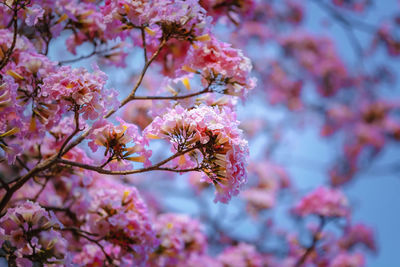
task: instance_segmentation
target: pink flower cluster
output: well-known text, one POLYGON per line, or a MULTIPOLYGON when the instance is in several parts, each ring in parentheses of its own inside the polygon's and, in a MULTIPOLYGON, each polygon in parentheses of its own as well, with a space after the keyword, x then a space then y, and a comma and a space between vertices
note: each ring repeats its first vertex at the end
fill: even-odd
POLYGON ((324 187, 319 187, 301 199, 299 203, 294 207, 293 212, 297 215, 302 216, 306 216, 312 214, 321 216, 326 217, 346 217, 349 213, 348 204, 348 200, 342 192, 336 189, 332 189, 324 187))
POLYGON ((329 265, 329 267, 349 267, 347 266, 361 267, 365 266, 365 259, 362 253, 355 253, 343 252, 339 254, 334 258, 333 258, 329 265))
POLYGON ((227 18, 236 24, 239 24, 242 20, 252 16, 257 2, 253 0, 247 1, 242 0, 236 1, 209 0, 200 0, 200 4, 207 10, 207 14, 213 17, 216 22, 219 19, 226 19, 227 18))
POLYGON ((265 77, 265 89, 270 103, 274 105, 275 104, 285 104, 289 109, 294 111, 302 109, 303 105, 301 95, 303 85, 303 81, 292 78, 278 61, 274 61, 270 63, 270 72, 265 77))
POLYGON ((62 264, 66 258, 67 250, 67 243, 58 230, 63 227, 54 214, 43 209, 39 204, 27 201, 18 206, 8 209, 6 214, 0 220, 0 243, 10 262, 14 261, 19 266, 32 266, 32 261, 45 262, 49 264, 62 264))
POLYGON ((257 183, 248 189, 244 190, 241 194, 242 198, 246 200, 248 212, 256 216, 259 211, 273 208, 276 204, 277 197, 280 191, 290 186, 290 182, 289 177, 287 173, 284 168, 278 165, 268 162, 260 162, 258 163, 250 164, 248 170, 249 168, 250 177, 254 176, 257 177, 257 183))
POLYGON ((201 42, 198 47, 192 47, 184 63, 184 67, 181 69, 187 72, 195 72, 201 74, 203 84, 206 86, 210 84, 215 91, 229 95, 240 96, 243 100, 248 92, 255 87, 256 81, 254 77, 250 77, 250 73, 253 68, 249 59, 243 55, 242 51, 231 47, 231 45, 220 41, 212 37, 210 41, 201 42))
MULTIPOLYGON (((68 67, 58 67, 56 63, 51 61, 45 56, 37 52, 31 42, 24 37, 17 36, 15 48, 8 64, 1 70, 0 91, 0 108, 1 112, 0 137, 3 141, 1 147, 7 156, 10 163, 14 162, 17 155, 28 148, 29 144, 20 140, 27 138, 35 140, 40 143, 44 136, 46 131, 51 131, 60 121, 63 116, 73 111, 78 112, 85 119, 95 119, 102 116, 109 109, 118 107, 119 103, 116 98, 116 92, 112 90, 106 90, 104 86, 106 81, 106 75, 95 66, 93 74, 83 69, 72 69, 68 67)), ((13 34, 7 30, 0 30, 0 40, 1 51, 6 51, 12 42, 13 34)))
POLYGON ((132 23, 137 26, 149 23, 149 19, 148 12, 150 8, 150 1, 140 1, 118 0, 106 0, 104 4, 105 5, 101 7, 101 11, 104 17, 104 20, 107 26, 107 33, 110 29, 113 33, 117 33, 124 29, 124 20, 128 19, 132 23))
POLYGON ((377 249, 373 231, 371 228, 363 224, 356 224, 350 226, 346 228, 343 236, 339 241, 339 245, 342 249, 347 250, 353 249, 354 247, 358 245, 362 245, 372 251, 377 251, 377 249))
POLYGON ((244 267, 249 266, 256 267, 260 267, 264 266, 264 261, 262 255, 258 252, 254 246, 249 244, 243 243, 239 243, 238 245, 226 248, 222 253, 218 255, 218 261, 222 263, 223 266, 236 267, 244 267))
MULTIPOLYGON (((103 246, 107 247, 107 251, 114 256, 113 258, 118 259, 126 266, 130 266, 144 263, 147 259, 147 255, 157 246, 158 242, 151 224, 147 208, 140 196, 136 188, 119 184, 115 182, 109 182, 103 179, 97 179, 94 185, 88 190, 89 204, 85 209, 80 211, 80 219, 83 223, 82 228, 101 237, 103 246)), ((74 257, 74 262, 79 263, 85 258, 84 262, 95 262, 97 257, 91 258, 91 255, 85 255, 81 253, 74 257)), ((85 249, 90 249, 90 245, 85 249)), ((81 199, 86 202, 85 198, 81 199)), ((100 250, 98 254, 102 254, 100 250)), ((78 208, 78 206, 72 208, 78 208)))
POLYGON ((123 170, 131 168, 131 164, 128 162, 142 162, 146 167, 151 165, 149 158, 151 155, 151 151, 146 150, 145 147, 147 140, 140 135, 138 127, 136 125, 127 123, 118 117, 117 119, 120 125, 116 126, 105 120, 99 120, 95 122, 92 128, 91 133, 88 138, 91 140, 88 144, 92 151, 96 152, 99 146, 106 148, 104 155, 106 156, 103 160, 102 164, 109 164, 108 167, 113 170, 123 170))
MULTIPOLYGON (((45 130, 50 128, 54 125, 54 121, 50 117, 54 117, 58 107, 47 97, 46 93, 42 93, 39 87, 42 79, 56 70, 56 64, 52 62, 46 57, 37 53, 36 50, 27 38, 17 36, 13 56, 0 72, 0 137, 3 141, 1 146, 8 158, 10 163, 14 162, 15 158, 23 149, 24 142, 21 142, 21 138, 43 137, 45 130), (37 119, 41 123, 37 126, 37 119)), ((11 45, 13 38, 12 32, 1 28, 0 33, 0 51, 6 51, 11 45)))
POLYGON ((351 107, 343 104, 338 104, 328 109, 324 125, 321 132, 322 136, 328 136, 340 130, 345 130, 347 136, 344 148, 345 161, 337 163, 331 171, 331 182, 335 185, 342 184, 352 179, 353 175, 359 167, 359 160, 369 152, 373 155, 377 154, 390 140, 396 141, 400 140, 400 123, 396 114, 400 107, 399 103, 382 99, 374 101, 364 100, 351 107))
POLYGON ((174 147, 174 151, 178 151, 193 150, 190 154, 183 155, 175 162, 177 169, 199 167, 206 175, 208 181, 214 184, 217 190, 215 201, 219 201, 227 203, 231 197, 238 194, 240 189, 247 179, 246 170, 248 151, 248 146, 247 141, 242 138, 242 132, 238 127, 238 123, 234 112, 228 108, 209 107, 203 105, 187 110, 178 105, 174 108, 168 110, 165 114, 154 119, 152 123, 144 130, 144 134, 150 137, 156 137, 169 140, 174 147), (197 162, 201 165, 196 166, 197 162))
POLYGON ((344 8, 357 12, 363 12, 367 6, 368 7, 371 3, 371 2, 367 0, 332 0, 333 4, 339 7, 344 8))
POLYGON ((205 10, 199 4, 197 0, 181 1, 163 1, 159 0, 155 1, 137 1, 115 0, 107 0, 102 10, 107 27, 111 32, 110 37, 119 36, 123 38, 127 36, 123 31, 132 27, 140 27, 146 24, 147 30, 150 34, 154 35, 159 31, 165 40, 173 38, 193 42, 197 37, 206 33, 207 29, 206 25, 207 19, 205 10))
POLYGON ((191 257, 200 256, 206 254, 207 242, 206 237, 201 228, 202 228, 199 222, 185 215, 181 215, 169 213, 159 215, 156 219, 154 227, 157 234, 157 238, 161 241, 158 247, 150 256, 150 266, 175 266, 180 263, 183 267, 186 261, 191 257))
POLYGON ((69 24, 74 25, 75 29, 74 34, 70 35, 66 41, 66 45, 68 49, 72 54, 76 55, 76 47, 88 41, 95 43, 103 43, 107 42, 106 33, 106 27, 103 14, 100 12, 99 8, 96 4, 87 2, 87 3, 80 1, 71 1, 73 2, 66 3, 64 7, 65 11, 64 12, 68 14, 69 24))
POLYGON ((94 66, 94 72, 90 73, 84 69, 74 69, 67 67, 62 67, 55 73, 47 77, 43 80, 42 91, 48 93, 49 97, 61 104, 66 108, 77 106, 80 114, 81 112, 84 118, 93 120, 102 116, 108 110, 114 107, 118 107, 119 103, 116 97, 117 93, 112 90, 106 90, 104 86, 108 77, 103 72, 99 70, 97 66, 94 66))
POLYGON ((332 40, 325 38, 318 38, 312 35, 298 32, 298 33, 282 38, 281 43, 287 56, 294 59, 295 62, 305 69, 316 85, 318 91, 322 96, 327 97, 335 95, 338 90, 349 85, 349 80, 347 70, 337 53, 332 40))

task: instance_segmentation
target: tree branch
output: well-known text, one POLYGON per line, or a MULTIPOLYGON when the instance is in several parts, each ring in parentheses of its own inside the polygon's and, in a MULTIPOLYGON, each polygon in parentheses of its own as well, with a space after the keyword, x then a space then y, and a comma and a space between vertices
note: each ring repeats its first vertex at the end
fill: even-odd
POLYGON ((18 3, 16 2, 15 4, 13 18, 13 38, 12 43, 10 47, 5 54, 4 58, 1 60, 0 65, 0 70, 1 70, 5 67, 9 60, 12 54, 15 47, 17 38, 18 30, 18 11, 19 9, 17 7, 18 3))
POLYGON ((312 243, 310 245, 302 256, 297 262, 295 265, 295 267, 301 267, 306 261, 308 257, 314 250, 317 244, 320 239, 320 235, 325 225, 326 221, 325 217, 321 216, 319 218, 319 225, 317 230, 313 235, 312 243))
POLYGON ((204 89, 203 90, 190 94, 174 96, 135 96, 130 100, 177 100, 182 99, 189 98, 200 95, 205 93, 212 92, 208 89, 210 88, 208 87, 204 89))
POLYGON ((158 170, 163 171, 186 172, 193 171, 197 171, 201 169, 199 168, 187 169, 181 170, 170 168, 162 168, 161 166, 172 160, 177 157, 185 154, 198 148, 198 145, 191 148, 180 152, 179 152, 167 158, 152 166, 144 168, 134 170, 120 171, 114 171, 106 170, 100 167, 90 165, 71 161, 63 159, 58 159, 57 162, 63 164, 90 170, 95 171, 99 173, 111 175, 126 175, 158 170))
MULTIPOLYGON (((131 99, 133 99, 135 94, 141 83, 150 65, 156 58, 162 49, 165 45, 167 41, 164 39, 163 39, 157 49, 152 56, 145 64, 137 82, 136 83, 131 92, 121 103, 120 107, 121 107, 128 103, 131 99)), ((116 111, 114 111, 109 115, 107 114, 106 118, 116 111)))

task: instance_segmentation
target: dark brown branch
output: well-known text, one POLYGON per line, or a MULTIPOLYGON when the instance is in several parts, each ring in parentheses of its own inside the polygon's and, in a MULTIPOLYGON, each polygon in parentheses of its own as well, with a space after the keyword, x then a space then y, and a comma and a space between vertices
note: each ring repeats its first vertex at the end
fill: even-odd
POLYGON ((65 207, 49 206, 41 206, 47 210, 50 210, 56 212, 63 212, 68 216, 75 222, 79 221, 75 213, 71 211, 69 207, 65 207))
POLYGON ((94 243, 101 249, 107 260, 109 264, 113 266, 113 261, 111 257, 107 253, 104 248, 100 243, 101 240, 97 240, 92 238, 92 237, 87 236, 82 230, 75 228, 71 227, 69 228, 65 228, 60 230, 70 231, 81 237, 82 237, 93 243, 94 243))
POLYGON ((144 27, 141 27, 141 34, 143 46, 143 51, 144 55, 145 65, 148 61, 147 52, 147 47, 145 37, 145 32, 144 27))
POLYGON ((333 7, 323 1, 319 0, 311 0, 318 6, 323 9, 335 19, 341 22, 341 23, 345 23, 349 25, 353 25, 359 30, 372 34, 376 34, 376 33, 378 29, 373 25, 367 23, 363 21, 352 18, 348 18, 344 16, 337 10, 333 7))
POLYGON ((4 188, 7 192, 9 190, 9 186, 7 182, 6 184, 6 182, 1 179, 3 178, 0 178, 0 183, 2 187, 0 188, 4 188))
POLYGON ((30 170, 26 164, 17 156, 16 159, 18 162, 25 170, 30 171, 30 170))
POLYGON ((58 64, 61 65, 70 63, 74 63, 79 61, 82 60, 87 59, 95 55, 101 55, 111 51, 108 49, 97 51, 95 48, 90 54, 84 55, 74 59, 64 60, 59 62, 58 64))
POLYGON ((15 3, 13 18, 13 38, 12 43, 10 47, 6 52, 4 58, 1 60, 0 65, 0 70, 1 70, 5 67, 9 60, 12 54, 15 47, 17 38, 18 30, 18 16, 17 18, 18 12, 17 3, 15 3))
MULTIPOLYGON (((167 41, 164 39, 163 39, 157 49, 152 56, 145 64, 137 82, 136 83, 131 92, 121 103, 120 107, 124 106, 126 104, 132 99, 133 99, 135 94, 141 83, 150 65, 156 58, 162 49, 165 45, 167 41)), ((106 117, 109 117, 108 113, 106 117)), ((110 115, 115 112, 115 111, 110 114, 110 115)))
POLYGON ((78 106, 75 105, 74 108, 74 114, 75 128, 73 132, 69 135, 62 145, 59 151, 58 156, 59 157, 60 157, 66 153, 66 150, 64 154, 64 149, 65 147, 74 136, 80 131, 81 131, 79 124, 79 117, 78 106))
POLYGON ((130 100, 175 100, 184 99, 200 95, 205 93, 212 92, 207 88, 205 89, 191 94, 172 96, 135 96, 130 100))
POLYGON ((321 216, 319 218, 319 225, 317 230, 313 235, 312 243, 310 245, 302 256, 297 262, 295 266, 296 267, 301 267, 306 261, 308 257, 315 249, 317 244, 320 239, 320 236, 324 226, 325 226, 326 221, 325 217, 321 216))
POLYGON ((3 197, 0 203, 0 218, 1 216, 3 211, 7 204, 10 200, 15 192, 19 189, 31 178, 40 172, 47 169, 53 165, 56 162, 57 158, 57 154, 54 154, 54 155, 44 161, 39 163, 33 168, 23 176, 12 179, 18 182, 8 189, 6 193, 3 197))
MULTIPOLYGON (((361 67, 363 67, 363 56, 364 58, 363 48, 355 33, 353 25, 354 25, 354 21, 352 21, 344 16, 339 12, 335 9, 322 1, 317 0, 313 0, 322 10, 326 12, 341 25, 343 29, 348 37, 350 43, 355 53, 358 57, 360 62, 361 67)), ((371 28, 367 29, 375 34, 376 30, 371 28)), ((358 22, 357 26, 358 25, 363 22, 358 22)))
POLYGON ((47 185, 47 184, 49 180, 49 178, 46 178, 45 182, 44 183, 41 187, 41 188, 34 197, 33 200, 34 201, 36 202, 39 197, 44 190, 47 185))
POLYGON ((90 170, 95 171, 99 173, 111 175, 126 175, 146 172, 151 171, 162 170, 166 171, 183 172, 195 171, 200 170, 197 168, 185 170, 178 170, 170 168, 162 168, 161 166, 172 160, 177 157, 199 148, 196 146, 189 149, 178 152, 175 154, 169 157, 150 167, 133 170, 121 171, 114 171, 106 170, 100 167, 90 165, 77 162, 75 162, 63 159, 58 159, 57 162, 63 164, 81 168, 90 170))

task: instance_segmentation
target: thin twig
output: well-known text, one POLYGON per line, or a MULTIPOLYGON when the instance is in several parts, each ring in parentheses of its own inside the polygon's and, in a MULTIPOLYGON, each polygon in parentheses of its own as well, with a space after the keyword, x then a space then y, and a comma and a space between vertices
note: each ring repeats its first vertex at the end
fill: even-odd
POLYGON ((2 216, 2 212, 11 198, 15 192, 23 186, 27 181, 38 173, 49 168, 54 164, 56 163, 58 153, 53 155, 44 161, 37 164, 37 165, 24 175, 13 179, 11 179, 17 181, 16 184, 9 188, 9 189, 3 197, 0 203, 0 217, 2 216))
POLYGON ((102 240, 96 240, 90 237, 85 234, 79 229, 79 230, 75 228, 63 228, 65 229, 60 229, 62 230, 71 231, 77 235, 82 237, 93 243, 94 243, 101 249, 107 260, 110 265, 114 264, 112 259, 105 250, 102 244, 100 244, 100 241, 102 240))
POLYGON ((145 65, 148 61, 147 52, 147 47, 145 37, 145 32, 144 27, 141 27, 141 34, 143 46, 143 51, 144 55, 145 65))
MULTIPOLYGON (((126 104, 133 98, 143 79, 147 70, 152 62, 154 61, 160 52, 167 42, 166 39, 163 39, 157 49, 152 56, 145 64, 141 73, 138 80, 137 81, 131 92, 121 103, 120 107, 124 106, 126 104)), ((109 117, 108 113, 106 117, 109 117)), ((113 113, 114 113, 113 111, 110 115, 113 113)))
POLYGON ((90 54, 84 55, 74 59, 72 59, 60 61, 59 62, 58 64, 61 65, 70 63, 74 63, 84 59, 87 59, 95 55, 101 55, 105 53, 110 52, 110 49, 104 49, 106 50, 97 51, 95 48, 90 54))
POLYGON ((78 107, 76 106, 74 106, 74 114, 75 128, 73 132, 69 135, 62 145, 59 151, 58 156, 59 157, 60 157, 66 153, 63 153, 65 147, 74 136, 80 131, 81 131, 79 124, 79 116, 78 107))
POLYGON ((39 197, 44 190, 47 185, 47 184, 50 179, 48 178, 46 178, 45 182, 42 186, 41 188, 35 196, 34 195, 33 201, 36 202, 39 197))
POLYGON ((200 95, 205 93, 212 92, 207 88, 205 89, 191 94, 172 96, 135 96, 130 100, 176 100, 188 98, 200 95))
POLYGON ((376 34, 377 30, 376 26, 372 25, 360 20, 354 18, 346 17, 345 17, 338 11, 333 7, 323 1, 319 0, 311 0, 320 7, 324 9, 329 13, 335 18, 341 21, 344 21, 349 24, 353 25, 359 30, 372 34, 376 34))

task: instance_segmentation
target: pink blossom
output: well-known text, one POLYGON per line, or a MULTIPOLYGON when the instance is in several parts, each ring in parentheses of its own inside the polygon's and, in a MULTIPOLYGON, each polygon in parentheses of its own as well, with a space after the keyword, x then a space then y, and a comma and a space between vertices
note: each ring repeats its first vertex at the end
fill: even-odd
POLYGON ((26 14, 27 16, 25 20, 28 26, 33 26, 38 23, 38 19, 42 19, 45 11, 44 10, 42 7, 36 4, 26 8, 26 14))
POLYGON ((263 266, 263 259, 260 253, 258 253, 255 247, 249 244, 243 243, 239 243, 238 245, 226 248, 222 253, 218 255, 218 261, 224 265, 222 266, 237 267, 244 267, 248 266, 261 267, 263 266))
POLYGON ((123 119, 128 122, 137 125, 142 129, 143 129, 151 123, 152 119, 153 118, 149 115, 149 111, 152 106, 152 101, 148 100, 139 100, 127 104, 123 114, 123 119))
POLYGON ((185 1, 179 0, 177 1, 165 0, 153 2, 148 13, 150 26, 156 24, 160 26, 163 33, 163 38, 167 39, 174 38, 191 42, 195 41, 197 37, 208 33, 207 22, 209 21, 206 15, 206 11, 200 6, 197 0, 191 0, 185 1))
POLYGON ((343 88, 349 84, 348 74, 345 66, 338 56, 333 43, 329 38, 316 38, 315 36, 305 33, 298 32, 298 33, 282 38, 281 43, 285 50, 288 56, 292 57, 295 61, 297 63, 308 72, 315 83, 317 87, 317 90, 322 96, 327 97, 335 95, 339 89, 343 88))
POLYGON ((355 253, 351 254, 347 252, 343 252, 339 254, 330 262, 329 267, 346 267, 350 266, 355 267, 361 267, 365 266, 365 261, 364 256, 360 253, 355 253))
POLYGON ((74 34, 70 35, 66 42, 68 49, 71 53, 76 54, 76 47, 88 41, 94 42, 98 41, 102 42, 106 42, 107 40, 104 35, 105 35, 106 26, 104 21, 104 17, 97 6, 93 3, 77 2, 72 2, 64 5, 64 10, 68 15, 70 21, 75 25, 76 32, 74 34))
MULTIPOLYGON (((4 216, 0 220, 0 228, 4 235, 0 238, 2 241, 7 240, 11 242, 11 246, 15 246, 17 250, 15 252, 11 251, 18 258, 22 260, 24 257, 34 259, 38 256, 36 251, 39 249, 44 252, 41 257, 46 257, 46 261, 49 263, 58 263, 63 262, 67 253, 67 242, 56 229, 62 228, 63 226, 58 220, 52 212, 48 212, 36 203, 27 201, 14 208, 9 208, 4 216)), ((31 264, 29 260, 26 264, 31 264)))
POLYGON ((345 231, 343 237, 339 240, 339 244, 343 249, 348 250, 359 244, 361 244, 372 251, 376 251, 377 250, 373 230, 369 227, 363 224, 355 224, 345 229, 345 231))
POLYGON ((184 1, 181 0, 177 1, 164 0, 150 1, 145 1, 107 0, 102 8, 102 12, 104 16, 107 27, 107 35, 113 38, 119 36, 124 39, 130 34, 125 30, 130 28, 127 21, 136 26, 148 25, 147 29, 150 33, 155 31, 160 30, 164 39, 167 40, 174 38, 191 42, 195 41, 197 36, 200 36, 208 32, 206 25, 208 20, 205 14, 205 10, 200 6, 196 0, 184 1))
POLYGON ((174 151, 183 151, 190 148, 194 151, 188 155, 180 156, 175 162, 177 168, 193 168, 200 162, 199 168, 206 174, 205 178, 209 182, 214 184, 217 190, 215 201, 220 201, 227 204, 231 197, 238 194, 240 189, 247 179, 245 168, 247 164, 248 146, 247 142, 242 137, 242 132, 238 127, 238 122, 235 115, 230 109, 226 108, 210 107, 202 105, 192 109, 187 110, 178 105, 174 109, 170 109, 162 116, 155 118, 151 124, 144 130, 144 134, 150 137, 157 137, 169 140, 174 147, 174 151))
POLYGON ((92 131, 88 138, 91 139, 89 146, 93 152, 96 152, 99 145, 106 148, 104 155, 109 157, 104 159, 105 161, 110 163, 110 169, 125 169, 130 167, 129 161, 142 162, 146 167, 151 165, 149 158, 151 155, 151 151, 144 149, 147 142, 145 138, 140 135, 138 127, 136 125, 127 123, 118 117, 117 120, 120 124, 118 127, 104 120, 97 121, 93 126, 92 131), (135 153, 140 155, 134 155, 135 153))
POLYGON ((296 80, 290 77, 282 67, 279 62, 275 61, 271 63, 271 69, 266 78, 265 85, 266 92, 270 103, 274 105, 275 104, 284 104, 291 110, 299 110, 303 108, 303 104, 302 102, 301 95, 303 84, 302 80, 296 80))
POLYGON ((332 189, 324 187, 319 187, 301 199, 299 203, 294 207, 294 213, 300 216, 304 216, 312 214, 328 217, 343 217, 349 215, 348 203, 347 199, 342 192, 336 189, 332 189))
POLYGON ((114 252, 117 259, 121 259, 126 257, 133 261, 133 263, 140 264, 146 260, 147 254, 153 250, 157 244, 154 231, 153 231, 149 217, 147 208, 140 196, 136 188, 125 186, 116 182, 110 182, 100 178, 89 190, 90 198, 90 203, 88 210, 84 216, 86 223, 84 227, 90 231, 99 235, 102 239, 107 240, 104 244, 111 245, 110 249, 114 252))
POLYGON ((80 266, 88 266, 92 267, 99 266, 103 265, 106 260, 106 258, 100 247, 95 244, 89 244, 91 243, 83 245, 81 252, 74 255, 73 260, 76 264, 80 264, 80 266))
POLYGON ((198 47, 192 47, 189 52, 184 64, 183 70, 195 72, 202 74, 203 84, 206 86, 211 83, 211 89, 224 94, 239 96, 244 99, 248 92, 255 87, 256 82, 255 78, 249 76, 252 68, 250 60, 243 55, 242 51, 231 47, 231 45, 220 41, 213 37, 210 40, 205 42, 201 42, 198 47))
POLYGON ((268 162, 261 162, 257 163, 249 164, 249 171, 250 177, 257 178, 257 183, 248 189, 244 190, 241 196, 246 200, 247 204, 247 208, 249 212, 253 215, 257 215, 257 213, 261 211, 266 209, 270 209, 274 207, 280 190, 284 189, 290 186, 290 182, 289 177, 287 173, 284 168, 278 165, 268 162))
POLYGON ((206 237, 201 228, 202 228, 199 222, 184 215, 168 213, 166 214, 162 214, 158 216, 155 222, 155 230, 160 241, 158 248, 150 255, 151 266, 174 266, 179 263, 184 263, 187 259, 193 255, 202 255, 205 253, 207 244, 206 237))
POLYGON ((116 92, 112 90, 106 90, 104 87, 107 78, 106 75, 95 66, 94 67, 94 72, 90 73, 84 69, 72 69, 69 67, 62 67, 55 73, 47 77, 43 80, 42 91, 48 92, 49 96, 63 105, 65 109, 71 106, 77 105, 79 108, 79 112, 82 113, 84 118, 93 120, 100 117, 108 110, 114 107, 117 107, 119 103, 116 98, 116 92))
POLYGON ((253 13, 256 5, 256 1, 252 0, 248 1, 233 1, 211 0, 200 0, 200 4, 207 10, 207 14, 213 17, 216 22, 219 19, 224 19, 229 18, 233 23, 238 24, 243 20, 248 19, 253 13))

